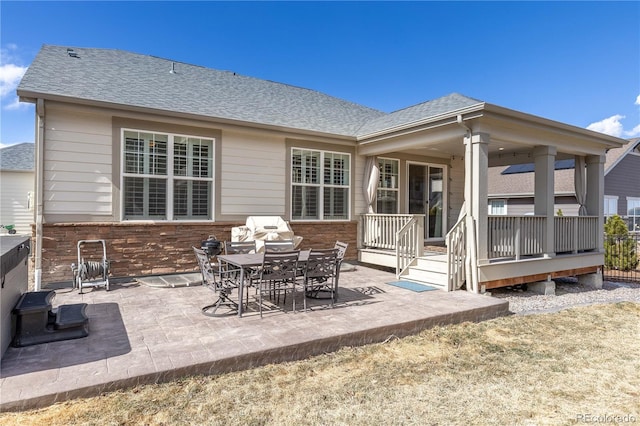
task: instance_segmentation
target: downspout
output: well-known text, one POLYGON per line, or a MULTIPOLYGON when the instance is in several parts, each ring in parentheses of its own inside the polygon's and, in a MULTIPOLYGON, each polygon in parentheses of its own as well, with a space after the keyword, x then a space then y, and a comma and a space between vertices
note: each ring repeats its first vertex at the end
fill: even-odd
POLYGON ((472 203, 473 192, 471 188, 472 184, 471 180, 473 163, 472 156, 473 150, 471 146, 472 140, 472 130, 463 122, 462 115, 458 113, 457 118, 457 124, 465 130, 469 146, 465 148, 465 200, 464 202, 466 214, 466 224, 468 256, 466 258, 466 271, 467 291, 479 292, 477 261, 477 245, 475 225, 475 219, 472 214, 473 210, 472 203))
POLYGON ((40 291, 42 282, 42 254, 43 232, 43 197, 44 175, 44 154, 43 150, 44 146, 45 124, 45 108, 43 99, 37 99, 36 108, 36 118, 37 122, 36 135, 36 173, 35 192, 36 196, 35 213, 36 237, 34 255, 35 266, 34 267, 34 287, 35 291, 40 291))

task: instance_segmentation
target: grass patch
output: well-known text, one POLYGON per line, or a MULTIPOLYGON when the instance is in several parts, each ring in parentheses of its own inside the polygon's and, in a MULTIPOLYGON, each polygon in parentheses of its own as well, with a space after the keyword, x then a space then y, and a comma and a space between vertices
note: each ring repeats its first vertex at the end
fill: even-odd
POLYGON ((98 397, 59 403, 48 408, 0 415, 0 423, 10 425, 45 424, 56 425, 93 424, 98 425, 121 424, 208 424, 212 425, 325 424, 363 425, 382 424, 524 424, 580 424, 580 415, 630 416, 640 423, 640 303, 619 303, 576 308, 550 314, 506 317, 484 322, 433 328, 414 336, 363 347, 349 348, 303 361, 273 365, 218 376, 189 378, 165 384, 143 386, 98 397))

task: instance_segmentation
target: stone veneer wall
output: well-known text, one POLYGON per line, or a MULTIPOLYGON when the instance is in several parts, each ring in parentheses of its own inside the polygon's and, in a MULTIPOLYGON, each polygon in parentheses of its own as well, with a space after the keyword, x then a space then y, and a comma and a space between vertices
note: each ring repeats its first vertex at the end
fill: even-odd
MULTIPOLYGON (((175 224, 107 223, 43 224, 42 284, 72 280, 71 264, 77 262, 77 241, 82 240, 91 240, 102 239, 106 241, 107 258, 111 263, 111 276, 116 277, 154 275, 197 271, 197 264, 191 246, 198 246, 211 235, 215 235, 218 240, 231 240, 231 227, 243 225, 245 223, 206 223, 175 224)), ((345 258, 349 260, 357 259, 357 220, 348 222, 294 222, 291 226, 295 234, 304 237, 300 249, 332 247, 337 239, 350 245, 345 258)), ((98 260, 102 258, 101 244, 92 244, 83 246, 82 253, 86 260, 98 260)))

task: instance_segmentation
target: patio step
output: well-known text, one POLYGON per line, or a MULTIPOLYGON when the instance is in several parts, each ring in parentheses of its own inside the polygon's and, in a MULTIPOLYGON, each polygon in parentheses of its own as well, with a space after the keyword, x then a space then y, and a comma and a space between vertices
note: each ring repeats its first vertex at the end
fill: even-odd
POLYGON ((412 281, 430 285, 438 288, 446 289, 447 285, 447 268, 446 255, 428 255, 416 259, 415 265, 412 265, 409 269, 407 274, 403 275, 403 278, 412 281))

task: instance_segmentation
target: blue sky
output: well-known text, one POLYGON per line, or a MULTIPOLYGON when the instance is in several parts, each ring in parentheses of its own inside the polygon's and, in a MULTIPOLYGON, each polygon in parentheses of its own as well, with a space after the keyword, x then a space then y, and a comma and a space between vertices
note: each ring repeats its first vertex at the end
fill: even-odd
POLYGON ((317 90, 327 94, 389 112, 455 92, 497 105, 627 138, 640 136, 640 2, 259 2, 21 2, 0 1, 1 95, 1 145, 34 141, 33 105, 16 103, 15 86, 43 44, 119 49, 151 55, 317 90))

